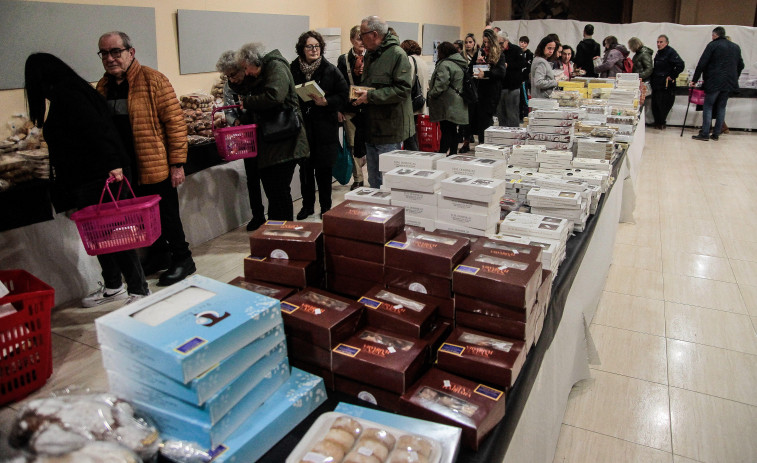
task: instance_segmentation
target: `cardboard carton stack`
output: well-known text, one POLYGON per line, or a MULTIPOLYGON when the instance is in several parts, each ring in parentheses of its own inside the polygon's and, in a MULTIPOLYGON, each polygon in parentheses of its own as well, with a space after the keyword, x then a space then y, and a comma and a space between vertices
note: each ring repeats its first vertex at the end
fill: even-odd
MULTIPOLYGON (((559 103, 557 100, 549 98, 531 98, 528 102, 529 107, 532 112, 536 110, 555 110, 559 108, 559 103)), ((529 113, 529 117, 532 115, 529 113)))
POLYGON ((539 110, 533 111, 529 114, 528 133, 527 145, 543 145, 547 149, 553 149, 564 150, 571 149, 573 143, 574 125, 579 116, 579 112, 577 108, 562 108, 555 110, 539 110))
POLYGON ((508 161, 512 148, 511 146, 503 144, 495 144, 483 143, 475 146, 475 156, 485 158, 502 159, 508 161))
POLYGON ((361 187, 348 192, 344 196, 345 200, 349 200, 366 202, 378 204, 389 205, 391 204, 391 191, 367 187, 361 187))
POLYGON ((541 173, 562 174, 566 168, 571 168, 572 166, 573 153, 569 150, 544 150, 537 153, 537 158, 536 158, 539 163, 539 167, 538 171, 541 173))
POLYGON ((491 126, 485 130, 484 137, 485 144, 512 146, 525 144, 527 136, 526 128, 514 128, 499 126, 491 126))
POLYGON ((539 162, 537 158, 540 152, 546 150, 546 146, 542 144, 537 145, 522 145, 513 148, 509 161, 509 165, 515 167, 529 168, 537 170, 539 166, 539 162))
POLYGON ((547 188, 532 188, 528 194, 528 200, 531 207, 531 213, 563 218, 569 220, 573 231, 580 232, 584 230, 589 214, 589 209, 591 202, 590 197, 582 195, 582 192, 547 188))
POLYGON ((556 274, 557 268, 565 257, 565 246, 571 229, 568 225, 568 220, 563 218, 551 217, 532 213, 512 212, 505 217, 500 223, 499 230, 499 235, 517 235, 522 236, 537 242, 547 240, 553 241, 555 245, 553 249, 552 256, 549 267, 545 266, 545 268, 551 270, 556 274))
POLYGON ((436 170, 436 165, 437 161, 445 157, 444 153, 425 152, 421 151, 396 150, 381 154, 379 158, 379 171, 383 174, 399 167, 422 170, 436 170))
MULTIPOLYGON (((96 328, 111 391, 131 401, 136 409, 156 423, 163 436, 195 443, 212 452, 237 452, 249 447, 249 441, 254 438, 245 424, 253 420, 263 434, 280 432, 273 423, 283 416, 288 417, 283 432, 288 432, 326 398, 322 380, 296 370, 290 373, 278 300, 196 275, 166 289, 97 319, 96 328), (300 397, 303 407, 295 407, 291 401, 273 411, 263 405, 278 395, 300 397)), ((278 439, 256 442, 256 452, 266 452, 278 439)))
POLYGON ((611 160, 613 155, 614 147, 612 139, 596 137, 577 137, 575 141, 575 158, 589 158, 596 159, 611 160))
POLYGON ((500 214, 500 200, 505 192, 506 184, 504 180, 500 179, 459 175, 454 175, 442 181, 439 199, 438 219, 436 223, 437 228, 445 230, 478 236, 494 233, 500 214))
POLYGON ((416 169, 399 167, 383 174, 384 186, 395 192, 392 199, 392 205, 405 208, 405 222, 410 225, 419 226, 430 231, 434 231, 437 217, 437 207, 435 196, 439 190, 441 180, 447 177, 447 172, 440 170, 416 169), (409 198, 412 201, 404 201, 409 198))
POLYGON ((269 221, 249 236, 251 253, 244 261, 244 276, 246 280, 258 280, 292 288, 303 288, 309 286, 323 287, 324 273, 324 250, 321 224, 312 222, 280 221, 269 221))

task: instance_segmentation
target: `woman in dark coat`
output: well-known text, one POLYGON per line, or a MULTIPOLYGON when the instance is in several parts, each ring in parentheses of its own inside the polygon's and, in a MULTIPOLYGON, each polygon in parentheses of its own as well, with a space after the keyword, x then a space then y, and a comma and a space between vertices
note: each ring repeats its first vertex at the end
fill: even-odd
POLYGON ((317 184, 321 215, 331 208, 332 169, 336 158, 339 145, 338 128, 338 111, 346 104, 348 97, 348 85, 339 70, 322 56, 326 44, 319 32, 309 31, 301 34, 296 45, 297 58, 289 65, 296 85, 313 81, 325 92, 325 97, 315 94, 310 95, 310 102, 299 99, 310 149, 310 157, 299 161, 300 169, 299 173, 303 200, 302 208, 296 216, 297 220, 303 220, 314 213, 316 183, 317 184))
MULTIPOLYGON (((120 182, 137 170, 128 157, 108 111, 105 99, 88 83, 59 58, 47 53, 36 53, 28 56, 25 67, 25 86, 27 102, 31 121, 38 127, 42 127, 48 147, 53 174, 51 178, 60 197, 54 199, 57 210, 62 203, 67 207, 83 208, 98 203, 105 183, 110 178, 120 182), (46 100, 51 103, 45 120, 46 100)), ((81 300, 84 307, 93 307, 104 303, 128 298, 127 304, 150 293, 141 265, 135 250, 97 255, 104 282, 99 289, 81 300), (122 281, 122 275, 128 285, 125 289, 122 281)))
POLYGON ((477 123, 476 132, 479 143, 484 143, 484 131, 493 124, 493 117, 500 99, 501 90, 506 73, 506 59, 500 47, 494 30, 488 28, 484 33, 479 55, 476 60, 471 60, 471 65, 489 65, 489 70, 482 73, 473 72, 472 76, 477 79, 478 93, 477 112, 476 117, 477 123))

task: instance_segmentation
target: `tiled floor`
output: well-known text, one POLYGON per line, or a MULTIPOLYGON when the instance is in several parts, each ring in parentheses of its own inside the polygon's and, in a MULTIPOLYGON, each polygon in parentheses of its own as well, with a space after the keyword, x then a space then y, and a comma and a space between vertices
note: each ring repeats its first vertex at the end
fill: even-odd
MULTIPOLYGON (((757 218, 752 214, 757 197, 757 157, 757 135, 740 132, 724 135, 719 142, 695 142, 671 128, 666 132, 647 130, 647 144, 639 176, 636 224, 620 224, 610 275, 590 330, 599 353, 600 363, 592 366, 592 378, 578 383, 571 393, 554 462, 752 463, 757 461, 757 243, 757 218)), ((102 389, 107 386, 92 320, 118 306, 114 304, 94 309, 61 306, 53 311, 54 374, 37 396, 72 385, 102 389)), ((240 228, 193 249, 199 273, 225 282, 242 273, 242 260, 249 246, 244 228, 240 228)), ((5 436, 19 403, 0 409, 0 436, 5 436)), ((334 199, 340 200, 349 187, 336 187, 334 199)), ((6 440, 0 437, 0 455, 8 455, 6 440)))
POLYGON ((757 135, 741 132, 724 135, 719 142, 698 142, 672 128, 662 132, 649 128, 639 177, 635 224, 620 224, 613 256, 613 263, 600 304, 590 329, 599 354, 599 363, 591 366, 591 378, 575 385, 570 395, 554 462, 757 463, 757 240, 755 211, 757 162, 757 135))

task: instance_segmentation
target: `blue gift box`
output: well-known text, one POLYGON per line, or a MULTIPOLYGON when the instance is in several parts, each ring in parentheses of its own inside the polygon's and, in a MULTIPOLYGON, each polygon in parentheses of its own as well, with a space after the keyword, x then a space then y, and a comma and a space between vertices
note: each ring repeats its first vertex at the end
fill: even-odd
POLYGON ((322 403, 326 400, 327 395, 322 378, 292 367, 291 377, 253 414, 221 445, 214 447, 210 453, 214 458, 212 463, 249 463, 258 460, 322 403))
POLYGON ((201 405, 207 400, 257 362, 273 348, 285 339, 283 325, 278 325, 235 353, 192 380, 187 384, 174 380, 126 355, 124 355, 104 346, 101 350, 105 369, 117 372, 127 377, 170 395, 195 405, 201 405))
POLYGON ((104 345, 185 384, 242 348, 282 322, 279 301, 262 295, 201 276, 195 275, 156 293, 101 317, 95 320, 99 343, 104 345))
MULTIPOLYGON (((227 440, 246 420, 290 378, 289 362, 285 359, 271 371, 217 423, 213 425, 204 420, 200 412, 192 413, 191 410, 159 407, 155 404, 166 396, 155 392, 163 397, 149 396, 130 398, 134 408, 155 423, 162 437, 197 443, 202 448, 213 448, 227 440)), ((115 380, 122 380, 110 371, 109 376, 113 386, 115 380)), ((114 393, 119 394, 118 388, 111 388, 114 393)))

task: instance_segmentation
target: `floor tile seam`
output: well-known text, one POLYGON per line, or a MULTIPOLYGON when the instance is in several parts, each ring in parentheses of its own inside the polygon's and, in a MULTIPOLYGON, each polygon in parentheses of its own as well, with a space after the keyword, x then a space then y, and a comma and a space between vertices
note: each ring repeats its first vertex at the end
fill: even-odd
MULTIPOLYGON (((697 278, 705 280, 716 281, 725 283, 738 284, 734 274, 734 281, 729 281, 721 279, 701 276, 687 274, 679 271, 665 271, 665 266, 663 262, 663 273, 694 278, 697 278)), ((729 269, 733 275, 733 271, 729 264, 729 269)), ((716 257, 714 256, 707 256, 710 257, 716 257)))
MULTIPOLYGON (((589 365, 590 370, 599 371, 603 373, 614 375, 626 378, 644 382, 660 386, 669 387, 669 385, 664 383, 647 379, 616 372, 602 369, 595 367, 597 366, 589 365)), ((666 360, 666 371, 667 369, 667 358, 666 360)))
POLYGON ((635 333, 643 334, 657 337, 666 338, 664 334, 660 335, 643 331, 611 325, 605 323, 601 323, 592 321, 590 325, 596 325, 601 326, 618 329, 635 333))
POLYGON ((692 340, 681 339, 669 336, 666 335, 666 339, 674 340, 678 341, 687 342, 704 346, 711 347, 743 354, 753 355, 757 355, 757 354, 740 350, 718 346, 701 342, 691 341, 692 340))
POLYGON ((742 405, 754 409, 757 413, 757 405, 753 405, 735 400, 721 397, 714 395, 688 389, 675 386, 668 386, 669 389, 676 389, 689 392, 703 396, 710 397, 729 402, 733 404, 742 405))
MULTIPOLYGON (((582 427, 567 423, 562 422, 562 425, 576 429, 579 429, 583 431, 601 436, 607 437, 618 440, 623 442, 642 447, 666 453, 673 455, 672 451, 665 450, 625 439, 593 430, 587 429, 582 427)), ((672 447, 672 433, 671 435, 671 449, 672 447)))
MULTIPOLYGON (((605 288, 604 287, 603 291, 611 293, 624 295, 634 297, 644 298, 645 299, 657 301, 661 301, 666 302, 665 298, 664 297, 660 299, 648 297, 646 296, 642 296, 631 294, 626 293, 618 291, 613 291, 605 288)), ((663 293, 664 295, 664 290, 663 293)))
POLYGON ((98 350, 100 350, 99 345, 98 346, 94 346, 68 336, 66 336, 60 333, 53 332, 50 333, 53 335, 59 336, 70 341, 98 350))
MULTIPOLYGON (((737 312, 726 310, 710 307, 702 306, 694 304, 681 302, 676 301, 663 298, 664 302, 668 302, 680 305, 686 305, 684 306, 694 307, 702 309, 706 309, 721 312, 737 315, 750 316, 746 313, 737 312)), ((688 277, 691 278, 699 278, 697 277, 688 277)), ((739 295, 741 295, 740 290, 739 291, 739 295)), ((709 281, 715 281, 714 279, 709 281)), ((745 305, 744 307, 745 311, 746 309, 745 305)), ((664 276, 663 281, 664 283, 664 276)))

